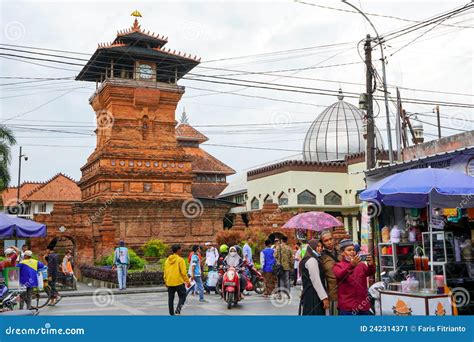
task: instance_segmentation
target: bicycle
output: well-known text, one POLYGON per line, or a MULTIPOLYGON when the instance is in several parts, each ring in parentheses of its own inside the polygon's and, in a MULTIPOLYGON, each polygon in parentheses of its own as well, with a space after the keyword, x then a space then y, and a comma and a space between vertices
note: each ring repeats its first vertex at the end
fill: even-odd
POLYGON ((52 292, 51 287, 47 283, 45 280, 42 291, 37 287, 36 286, 33 290, 31 305, 31 309, 40 309, 48 305, 52 298, 52 292))

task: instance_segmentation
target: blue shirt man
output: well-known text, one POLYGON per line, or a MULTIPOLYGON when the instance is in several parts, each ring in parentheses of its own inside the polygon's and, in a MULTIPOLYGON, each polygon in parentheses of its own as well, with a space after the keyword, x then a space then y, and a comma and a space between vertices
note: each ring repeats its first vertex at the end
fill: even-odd
POLYGON ((194 281, 197 291, 199 294, 199 298, 200 302, 204 303, 207 302, 204 298, 204 288, 202 279, 201 274, 201 269, 200 260, 199 256, 201 252, 201 250, 200 246, 196 245, 194 245, 192 249, 193 250, 193 254, 191 258, 191 266, 190 264, 191 271, 190 273, 191 277, 191 281, 194 281))
POLYGON ((243 247, 242 253, 243 251, 243 256, 244 260, 248 262, 249 265, 253 265, 252 252, 252 250, 249 244, 253 243, 251 238, 249 238, 243 247))

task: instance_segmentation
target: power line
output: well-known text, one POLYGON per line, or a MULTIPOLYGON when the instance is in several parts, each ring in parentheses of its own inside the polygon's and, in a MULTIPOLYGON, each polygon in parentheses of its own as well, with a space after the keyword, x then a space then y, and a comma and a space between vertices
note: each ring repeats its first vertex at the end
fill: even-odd
MULTIPOLYGON (((295 0, 296 3, 327 9, 334 10, 342 12, 350 13, 359 14, 358 12, 351 10, 332 7, 329 6, 319 5, 298 0, 295 0)), ((412 20, 404 18, 388 15, 384 15, 375 13, 371 13, 363 11, 368 16, 380 17, 385 18, 415 23, 422 23, 423 21, 412 20)), ((474 27, 468 26, 457 26, 448 24, 444 24, 444 26, 458 27, 463 28, 474 28, 474 27)))

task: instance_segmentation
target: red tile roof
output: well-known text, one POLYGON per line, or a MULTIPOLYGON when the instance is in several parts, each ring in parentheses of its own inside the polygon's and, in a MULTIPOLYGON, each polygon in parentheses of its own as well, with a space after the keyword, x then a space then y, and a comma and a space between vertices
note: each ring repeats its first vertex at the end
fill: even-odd
MULTIPOLYGON (((12 206, 16 205, 17 201, 17 194, 18 196, 17 189, 19 187, 8 187, 3 191, 1 195, 2 197, 2 202, 4 206, 12 206)), ((36 182, 25 182, 20 185, 20 199, 23 200, 27 194, 28 194, 36 188, 42 185, 44 183, 36 182)))
POLYGON ((208 138, 203 134, 188 124, 184 123, 182 123, 176 127, 176 134, 177 140, 195 141, 199 143, 204 143, 202 142, 208 141, 208 138))
POLYGON ((192 186, 192 194, 194 197, 209 198, 213 198, 220 194, 227 186, 227 183, 193 183, 192 186))
POLYGON ((75 181, 67 176, 60 173, 51 179, 27 194, 24 200, 27 201, 49 201, 53 202, 76 201, 81 201, 81 192, 79 187, 75 181))
POLYGON ((215 173, 220 174, 231 175, 235 173, 235 170, 234 170, 205 151, 198 147, 183 147, 187 155, 191 156, 192 160, 192 168, 194 173, 215 173))

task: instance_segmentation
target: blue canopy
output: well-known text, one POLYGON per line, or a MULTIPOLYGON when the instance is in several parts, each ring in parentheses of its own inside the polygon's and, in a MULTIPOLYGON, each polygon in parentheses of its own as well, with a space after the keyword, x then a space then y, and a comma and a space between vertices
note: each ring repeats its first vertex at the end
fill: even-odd
POLYGON ((0 238, 8 238, 14 236, 22 238, 41 237, 45 237, 47 233, 46 225, 29 220, 23 219, 15 216, 11 216, 4 213, 0 213, 0 238))
POLYGON ((469 176, 461 172, 444 169, 427 168, 409 170, 389 176, 370 186, 359 195, 360 200, 365 201, 378 201, 388 206, 418 208, 425 208, 430 202, 435 207, 448 207, 465 208, 474 207, 474 177, 469 176))

